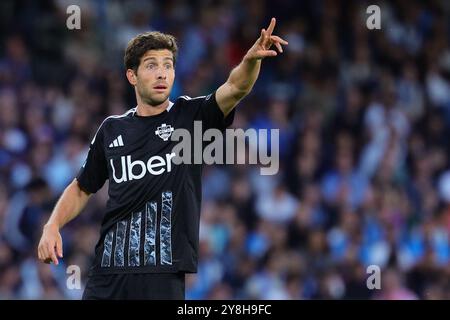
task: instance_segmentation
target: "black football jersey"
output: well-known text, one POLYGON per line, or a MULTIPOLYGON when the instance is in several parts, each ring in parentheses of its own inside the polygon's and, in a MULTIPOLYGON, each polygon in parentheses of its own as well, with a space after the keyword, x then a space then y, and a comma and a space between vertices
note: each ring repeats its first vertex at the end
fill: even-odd
POLYGON ((91 143, 87 158, 77 176, 77 180, 81 189, 93 194, 102 187, 107 179, 109 180, 108 199, 102 224, 100 237, 95 249, 95 258, 89 274, 113 273, 156 272, 196 272, 198 255, 200 210, 201 206, 201 164, 174 164, 172 148, 179 142, 171 141, 170 136, 175 129, 182 128, 188 130, 193 138, 194 121, 201 121, 203 131, 210 128, 224 129, 233 122, 234 110, 226 118, 218 106, 214 94, 193 98, 185 96, 180 97, 163 112, 153 116, 138 116, 134 107, 122 115, 107 117, 99 127, 91 143))

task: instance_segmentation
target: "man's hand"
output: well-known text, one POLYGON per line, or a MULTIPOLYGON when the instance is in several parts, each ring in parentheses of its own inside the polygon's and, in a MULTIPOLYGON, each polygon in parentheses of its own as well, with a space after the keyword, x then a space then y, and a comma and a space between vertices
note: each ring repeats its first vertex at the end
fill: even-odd
POLYGON ((259 74, 262 59, 265 57, 277 56, 277 52, 269 48, 274 44, 280 53, 284 52, 281 45, 287 45, 288 42, 277 36, 272 34, 276 23, 276 19, 272 18, 269 26, 266 30, 262 28, 260 37, 248 51, 239 65, 232 70, 228 79, 216 92, 216 100, 224 115, 227 116, 240 100, 250 92, 259 74))
POLYGON ((54 265, 58 265, 58 257, 61 258, 63 257, 62 248, 62 238, 60 234, 59 229, 56 225, 52 224, 46 224, 43 229, 43 233, 38 247, 38 255, 39 259, 45 263, 50 264, 52 261, 54 265))
POLYGON ((40 260, 46 263, 50 263, 52 262, 56 265, 58 265, 58 257, 63 258, 62 245, 62 239, 59 230, 67 223, 78 215, 86 205, 88 200, 91 196, 91 194, 86 192, 81 189, 76 178, 74 178, 72 182, 67 186, 57 203, 48 221, 44 226, 42 235, 38 247, 38 256, 40 260))
POLYGON ((289 43, 278 36, 272 34, 276 23, 276 19, 272 18, 269 26, 267 30, 263 29, 261 30, 261 34, 259 38, 255 43, 249 50, 246 55, 244 59, 248 59, 251 60, 255 59, 257 60, 261 59, 265 57, 277 56, 277 52, 274 50, 269 50, 274 44, 280 53, 284 52, 281 45, 286 45, 289 43))

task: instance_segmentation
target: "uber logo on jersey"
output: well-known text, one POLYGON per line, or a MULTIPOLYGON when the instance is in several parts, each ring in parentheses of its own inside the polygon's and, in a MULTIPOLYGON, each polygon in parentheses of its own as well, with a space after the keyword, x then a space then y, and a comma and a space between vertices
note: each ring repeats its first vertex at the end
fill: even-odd
POLYGON ((162 139, 165 141, 167 141, 171 135, 174 130, 174 128, 170 125, 166 125, 164 122, 160 127, 159 126, 155 132, 156 136, 157 135, 162 139))
POLYGON ((176 156, 173 152, 169 154, 165 154, 165 157, 160 156, 156 155, 149 158, 146 163, 141 160, 136 160, 132 161, 131 155, 121 156, 120 158, 121 176, 119 179, 116 174, 116 169, 114 165, 114 160, 110 158, 110 166, 111 164, 113 178, 116 183, 120 183, 135 180, 139 180, 143 178, 148 172, 152 175, 160 175, 167 171, 167 172, 171 172, 171 166, 172 158, 176 156))

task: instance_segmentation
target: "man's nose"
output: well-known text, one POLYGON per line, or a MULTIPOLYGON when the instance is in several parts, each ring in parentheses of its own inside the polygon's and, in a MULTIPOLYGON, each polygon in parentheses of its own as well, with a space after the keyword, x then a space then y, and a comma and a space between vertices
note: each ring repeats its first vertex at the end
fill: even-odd
POLYGON ((157 74, 157 78, 160 79, 166 79, 167 76, 166 75, 162 68, 159 68, 157 74))

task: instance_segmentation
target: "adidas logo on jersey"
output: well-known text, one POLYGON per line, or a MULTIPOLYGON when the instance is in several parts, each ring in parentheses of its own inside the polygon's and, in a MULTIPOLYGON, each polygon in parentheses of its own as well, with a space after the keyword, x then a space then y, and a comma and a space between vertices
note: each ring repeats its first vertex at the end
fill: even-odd
POLYGON ((115 147, 124 146, 123 140, 121 135, 120 135, 115 139, 114 139, 112 143, 108 146, 111 148, 115 147))

